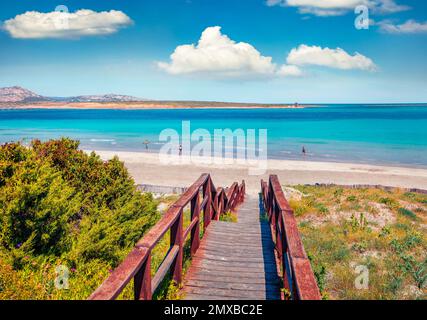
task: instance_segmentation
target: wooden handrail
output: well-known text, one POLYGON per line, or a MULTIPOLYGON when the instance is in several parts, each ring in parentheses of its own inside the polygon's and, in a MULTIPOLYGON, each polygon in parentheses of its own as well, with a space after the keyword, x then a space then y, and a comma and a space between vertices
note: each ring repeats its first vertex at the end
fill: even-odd
POLYGON ((93 293, 88 299, 93 300, 111 300, 116 299, 133 278, 134 282, 134 299, 139 300, 150 300, 153 294, 166 276, 170 272, 174 281, 178 284, 182 283, 183 250, 186 238, 190 235, 191 256, 195 255, 200 243, 200 222, 203 221, 205 231, 212 220, 219 220, 221 215, 229 210, 233 210, 244 200, 245 192, 245 185, 244 180, 240 186, 236 182, 226 191, 222 188, 216 189, 209 174, 203 174, 167 211, 164 215, 137 243, 135 247, 125 259, 93 293), (151 272, 151 254, 156 245, 169 230, 170 232, 170 247, 163 261, 152 278, 151 272), (183 223, 184 209, 189 203, 191 207, 191 221, 188 227, 184 230, 183 223), (200 220, 200 215, 203 210, 203 220, 200 220))
POLYGON ((281 270, 283 270, 283 283, 284 287, 290 294, 292 299, 299 300, 318 300, 322 298, 309 260, 307 256, 302 243, 293 211, 285 197, 277 175, 271 175, 268 184, 261 179, 261 196, 270 224, 274 243, 278 254, 278 258, 281 270))

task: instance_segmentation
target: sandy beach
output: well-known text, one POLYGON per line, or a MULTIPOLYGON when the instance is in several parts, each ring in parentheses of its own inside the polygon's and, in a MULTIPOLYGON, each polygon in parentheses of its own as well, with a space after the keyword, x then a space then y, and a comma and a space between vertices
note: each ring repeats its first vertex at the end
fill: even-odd
POLYGON ((260 175, 250 175, 249 170, 254 164, 236 163, 218 164, 208 163, 206 158, 191 159, 183 157, 169 156, 169 164, 162 163, 156 153, 114 151, 96 151, 104 160, 111 159, 115 154, 124 162, 137 184, 147 184, 159 186, 187 187, 203 173, 210 173, 216 186, 229 186, 235 181, 246 180, 248 193, 255 194, 259 191, 260 179, 267 179, 270 174, 277 174, 283 184, 289 185, 302 184, 314 184, 318 183, 327 184, 354 185, 378 185, 405 188, 427 189, 427 169, 371 165, 361 164, 306 161, 276 160, 267 160, 267 171, 260 175))

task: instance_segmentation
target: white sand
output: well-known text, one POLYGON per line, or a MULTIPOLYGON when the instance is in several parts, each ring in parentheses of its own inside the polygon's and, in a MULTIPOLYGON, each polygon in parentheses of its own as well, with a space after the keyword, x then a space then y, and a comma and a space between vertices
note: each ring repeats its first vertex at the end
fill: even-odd
POLYGON ((123 161, 133 177, 138 184, 148 184, 162 186, 172 186, 185 187, 190 185, 203 173, 210 173, 216 186, 229 186, 235 181, 246 180, 248 193, 257 193, 260 188, 260 179, 268 179, 269 174, 277 174, 282 184, 292 185, 299 184, 332 183, 346 185, 361 184, 390 186, 394 187, 427 189, 427 169, 370 165, 360 164, 305 161, 277 160, 267 160, 267 171, 261 175, 249 175, 249 168, 253 168, 254 164, 210 164, 206 158, 191 162, 189 158, 176 156, 167 158, 173 164, 165 164, 160 161, 159 155, 154 153, 111 151, 95 151, 105 160, 109 159, 116 155, 123 161))

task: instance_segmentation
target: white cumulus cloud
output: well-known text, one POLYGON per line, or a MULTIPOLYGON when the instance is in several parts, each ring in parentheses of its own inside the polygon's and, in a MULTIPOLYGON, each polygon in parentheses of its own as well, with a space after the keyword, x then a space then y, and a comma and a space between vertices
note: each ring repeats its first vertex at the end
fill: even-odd
POLYGON ((97 12, 86 9, 82 9, 73 13, 56 11, 45 13, 30 11, 26 12, 4 22, 2 28, 9 33, 11 37, 15 38, 24 39, 61 38, 77 38, 85 36, 106 35, 117 32, 119 29, 132 24, 132 20, 123 12, 114 10, 101 12, 97 12))
POLYGON ((377 24, 380 28, 380 30, 387 33, 398 34, 408 34, 423 33, 427 33, 427 22, 421 23, 414 20, 409 20, 402 24, 395 24, 391 22, 387 21, 378 22, 377 24))
POLYGON ((298 77, 303 75, 303 71, 297 66, 293 65, 287 65, 285 64, 280 67, 278 71, 277 70, 278 75, 285 76, 289 76, 298 77))
POLYGON ((373 12, 382 14, 393 13, 408 10, 411 8, 405 5, 400 5, 395 2, 395 0, 267 0, 266 3, 269 6, 273 6, 294 7, 298 8, 298 12, 302 14, 311 14, 322 17, 343 15, 353 10, 360 5, 365 5, 373 10, 373 12))
POLYGON ((207 27, 203 32, 197 45, 193 44, 183 45, 178 46, 170 57, 171 62, 159 62, 157 66, 171 74, 209 73, 222 76, 237 77, 244 75, 271 75, 275 73, 277 66, 272 62, 272 58, 264 56, 255 48, 250 44, 231 40, 228 36, 221 33, 221 26, 207 27))
POLYGON ((287 63, 291 65, 302 66, 311 65, 322 66, 326 67, 346 70, 355 69, 373 71, 377 68, 373 61, 369 58, 357 52, 352 56, 341 48, 332 49, 328 48, 323 48, 319 46, 309 46, 303 44, 296 48, 292 49, 287 58, 287 63))

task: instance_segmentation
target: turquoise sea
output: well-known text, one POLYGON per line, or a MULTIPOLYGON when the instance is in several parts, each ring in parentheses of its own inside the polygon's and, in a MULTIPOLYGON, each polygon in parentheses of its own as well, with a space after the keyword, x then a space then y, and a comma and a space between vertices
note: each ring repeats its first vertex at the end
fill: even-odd
POLYGON ((301 149, 304 145, 308 153, 306 159, 324 161, 349 162, 427 167, 427 105, 321 105, 315 107, 300 109, 218 109, 126 110, 77 110, 31 109, 22 110, 0 109, 0 143, 21 140, 27 143, 34 138, 45 140, 65 136, 80 140, 82 149, 101 150, 145 151, 144 139, 151 140, 148 151, 154 152, 160 148, 159 135, 163 129, 171 128, 181 132, 182 121, 191 121, 191 130, 202 128, 213 133, 213 129, 268 129, 268 158, 287 159, 302 159, 301 149))

